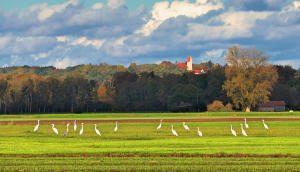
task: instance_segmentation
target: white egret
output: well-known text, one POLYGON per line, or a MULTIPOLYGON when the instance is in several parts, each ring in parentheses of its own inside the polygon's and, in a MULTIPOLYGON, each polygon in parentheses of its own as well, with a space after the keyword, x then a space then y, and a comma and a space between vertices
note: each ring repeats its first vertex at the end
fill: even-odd
POLYGON ((159 130, 162 126, 162 118, 160 121, 159 127, 158 125, 157 130, 159 130))
POLYGON ((186 130, 190 130, 190 129, 185 123, 184 121, 183 124, 183 125, 186 130))
POLYGON ((172 124, 172 129, 171 130, 173 134, 173 135, 178 136, 177 132, 174 130, 173 126, 172 124))
POLYGON ((77 129, 76 120, 74 120, 74 131, 78 130, 77 129))
POLYGON ((265 129, 269 129, 268 125, 266 124, 265 123, 263 119, 262 121, 265 129))
POLYGON ((52 128, 53 132, 57 134, 58 136, 58 131, 54 126, 54 124, 50 124, 52 125, 52 128))
POLYGON ((85 123, 81 123, 81 129, 79 134, 82 135, 83 133, 83 124, 85 123))
POLYGON ((245 136, 247 136, 247 134, 243 128, 243 124, 239 124, 241 125, 242 134, 245 136))
POLYGON ((245 120, 245 128, 247 128, 248 130, 249 126, 246 121, 246 117, 244 120, 245 120))
POLYGON ((63 136, 66 136, 68 134, 69 130, 69 125, 71 124, 67 123, 66 131, 64 132, 63 136))
POLYGON ((231 131, 234 136, 237 136, 236 132, 233 130, 232 125, 231 126, 231 131))
POLYGON ((93 124, 95 125, 95 131, 97 135, 101 136, 101 134, 99 130, 98 130, 96 126, 97 126, 97 124, 93 124))
POLYGON ((114 132, 117 132, 118 128, 118 121, 116 121, 116 125, 114 129, 114 132))
POLYGON ((198 126, 197 129, 198 127, 198 131, 197 131, 199 136, 202 136, 202 132, 200 130, 198 126))
POLYGON ((35 126, 33 131, 36 132, 38 130, 39 126, 40 119, 39 121, 38 119, 38 124, 35 126))

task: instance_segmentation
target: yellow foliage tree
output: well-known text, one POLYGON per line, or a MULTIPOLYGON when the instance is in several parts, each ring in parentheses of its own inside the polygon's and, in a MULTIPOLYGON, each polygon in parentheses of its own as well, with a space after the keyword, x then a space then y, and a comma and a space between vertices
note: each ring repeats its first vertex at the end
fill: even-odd
POLYGON ((258 104, 268 101, 268 96, 271 94, 272 86, 277 80, 278 77, 276 69, 271 65, 267 63, 268 57, 264 55, 262 51, 258 51, 257 49, 244 49, 236 46, 229 48, 225 58, 228 66, 226 67, 225 74, 227 79, 223 85, 223 89, 226 90, 227 96, 231 97, 233 102, 234 106, 243 110, 250 109, 254 107, 258 104))

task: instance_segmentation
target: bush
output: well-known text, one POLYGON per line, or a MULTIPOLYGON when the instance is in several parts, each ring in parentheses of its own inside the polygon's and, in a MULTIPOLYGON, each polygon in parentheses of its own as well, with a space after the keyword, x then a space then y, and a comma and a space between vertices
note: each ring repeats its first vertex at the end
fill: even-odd
POLYGON ((232 110, 232 104, 228 103, 225 107, 222 102, 223 101, 216 100, 211 104, 207 105, 207 111, 212 112, 231 112, 232 110))

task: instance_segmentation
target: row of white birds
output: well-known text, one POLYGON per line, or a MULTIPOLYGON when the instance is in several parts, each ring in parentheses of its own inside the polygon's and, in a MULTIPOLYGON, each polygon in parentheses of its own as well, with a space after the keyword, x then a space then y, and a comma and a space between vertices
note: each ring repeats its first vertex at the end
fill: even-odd
MULTIPOLYGON (((59 133, 57 129, 54 124, 50 124, 52 125, 52 129, 54 133, 58 135, 59 133)), ((68 123, 65 131, 63 135, 63 136, 67 136, 67 135, 69 131, 69 127, 70 123, 68 123)), ((97 124, 94 124, 95 128, 94 128, 97 135, 101 136, 101 132, 97 129, 97 124)), ((239 124, 241 125, 241 129, 242 133, 244 136, 248 136, 244 128, 243 129, 243 124, 239 124)), ((175 130, 172 124, 171 129, 172 133, 174 136, 178 136, 178 134, 175 130)), ((35 126, 33 131, 35 132, 39 129, 40 121, 41 120, 38 120, 38 124, 35 126)), ((191 129, 184 123, 186 122, 183 122, 183 126, 185 130, 189 131, 191 129)), ((81 128, 79 132, 79 135, 82 135, 83 133, 83 127, 84 123, 81 123, 81 128)), ((197 132, 199 136, 203 136, 202 131, 201 132, 198 126, 197 128, 197 132)), ((118 121, 116 121, 116 126, 115 124, 114 132, 117 132, 118 130, 118 121)), ((231 124, 231 131, 234 136, 237 136, 237 134, 235 130, 234 131, 231 124)), ((159 126, 155 129, 160 130, 162 126, 162 121, 164 120, 160 120, 160 122, 159 126)), ((269 128, 267 124, 262 120, 264 127, 264 128, 268 130, 269 128)), ((74 131, 78 130, 77 129, 76 119, 74 122, 74 131)), ((245 128, 249 129, 249 125, 247 124, 246 117, 245 119, 245 128)))

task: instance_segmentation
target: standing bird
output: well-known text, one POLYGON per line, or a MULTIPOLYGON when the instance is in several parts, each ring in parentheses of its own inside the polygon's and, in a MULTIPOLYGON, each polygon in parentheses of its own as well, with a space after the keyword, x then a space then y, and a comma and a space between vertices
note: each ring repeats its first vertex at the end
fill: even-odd
POLYGON ((58 131, 54 126, 54 124, 50 124, 52 125, 52 128, 53 132, 57 134, 58 136, 58 131))
POLYGON ((246 117, 244 120, 245 120, 245 128, 247 128, 248 130, 249 126, 246 121, 246 117))
POLYGON ((264 128, 268 130, 269 128, 267 124, 265 124, 264 120, 262 120, 264 127, 264 128))
POLYGON ((67 127, 65 132, 64 132, 63 136, 67 136, 67 135, 69 131, 69 125, 71 124, 67 123, 67 127))
POLYGON ((74 131, 78 130, 77 129, 76 120, 74 120, 74 131))
POLYGON ((174 130, 173 126, 172 124, 172 129, 171 130, 173 134, 173 135, 178 136, 177 132, 174 130))
POLYGON ((100 131, 96 128, 97 124, 93 124, 95 125, 95 131, 97 135, 101 136, 101 135, 100 131))
POLYGON ((159 130, 162 126, 162 118, 160 121, 159 127, 158 125, 157 130, 159 130))
POLYGON ((245 136, 247 136, 247 134, 243 128, 243 124, 239 124, 241 125, 242 134, 245 136))
POLYGON ((35 126, 33 131, 36 132, 38 130, 39 126, 40 119, 39 121, 38 119, 38 124, 35 126))
POLYGON ((118 128, 118 121, 116 121, 116 125, 114 129, 114 132, 117 132, 118 128))
POLYGON ((79 134, 82 135, 83 133, 83 124, 85 123, 81 123, 81 129, 79 134))
POLYGON ((184 123, 186 122, 183 122, 183 126, 186 130, 190 130, 189 127, 184 123))
POLYGON ((198 129, 198 135, 201 136, 202 136, 202 132, 200 131, 199 127, 197 127, 198 129))
POLYGON ((232 125, 231 126, 231 131, 234 136, 237 136, 236 132, 233 130, 232 125))

